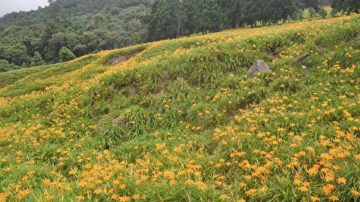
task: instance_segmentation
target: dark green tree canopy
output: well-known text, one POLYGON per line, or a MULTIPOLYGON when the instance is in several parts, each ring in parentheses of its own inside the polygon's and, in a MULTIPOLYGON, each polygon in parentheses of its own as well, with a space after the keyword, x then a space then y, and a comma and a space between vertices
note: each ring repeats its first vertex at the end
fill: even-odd
POLYGON ((63 62, 68 61, 74 59, 75 59, 76 56, 75 55, 70 49, 66 47, 62 47, 59 51, 59 61, 63 62))
POLYGON ((6 15, 0 19, 0 59, 5 60, 12 64, 30 66, 44 63, 55 63, 60 61, 59 52, 62 47, 66 47, 77 56, 79 56, 106 49, 110 49, 122 47, 143 42, 146 35, 146 29, 145 20, 151 10, 153 0, 53 0, 49 1, 50 5, 44 8, 40 8, 36 11, 13 13, 6 15))
POLYGON ((0 18, 0 60, 5 60, 10 64, 18 66, 30 66, 57 62, 67 60, 63 53, 71 53, 77 57, 102 50, 116 48, 144 42, 210 32, 214 32, 226 29, 247 26, 266 25, 295 19, 296 20, 302 19, 304 9, 308 8, 312 16, 316 15, 324 17, 328 15, 322 6, 331 4, 335 12, 349 13, 354 12, 359 12, 360 0, 320 0, 55 0, 49 0, 50 5, 44 8, 40 8, 36 11, 13 13, 0 18), (59 52, 66 46, 66 51, 59 52))
POLYGON ((148 30, 148 40, 155 40, 168 38, 172 38, 180 36, 189 35, 193 33, 201 33, 214 32, 229 28, 234 28, 249 25, 253 26, 260 22, 263 24, 275 23, 282 20, 297 19, 302 19, 303 9, 310 8, 316 12, 321 11, 321 6, 328 4, 327 0, 195 0, 155 0, 149 17, 148 30))
POLYGON ((352 13, 352 12, 356 13, 360 13, 360 0, 332 0, 331 2, 331 6, 333 7, 335 12, 344 12, 348 14, 352 13))

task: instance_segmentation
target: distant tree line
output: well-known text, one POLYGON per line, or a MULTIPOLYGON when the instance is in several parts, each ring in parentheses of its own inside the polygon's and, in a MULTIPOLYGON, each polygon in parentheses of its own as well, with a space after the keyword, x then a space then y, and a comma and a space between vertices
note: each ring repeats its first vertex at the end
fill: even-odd
POLYGON ((40 8, 36 11, 26 12, 12 13, 0 18, 0 71, 4 71, 16 68, 48 64, 65 61, 87 54, 107 49, 111 49, 130 45, 143 42, 147 32, 146 25, 146 19, 150 12, 154 0, 49 0, 50 5, 44 8, 40 8))
POLYGON ((149 19, 148 30, 148 39, 149 41, 189 35, 195 33, 203 33, 220 31, 224 29, 248 26, 255 26, 259 24, 265 25, 293 19, 297 20, 303 18, 304 9, 309 9, 311 17, 317 14, 324 17, 328 14, 323 7, 331 4, 335 12, 344 12, 348 13, 355 12, 359 12, 360 0, 334 0, 330 2, 329 0, 155 0, 149 19))
POLYGON ((348 14, 353 13, 359 13, 360 11, 360 0, 332 0, 331 2, 331 6, 333 9, 333 11, 334 13, 339 12, 344 12, 348 14))
POLYGON ((0 18, 0 71, 6 71, 11 69, 48 64, 70 60, 76 57, 106 49, 111 49, 148 41, 185 36, 197 33, 203 33, 214 32, 226 29, 247 26, 265 25, 293 19, 302 19, 304 9, 308 8, 311 16, 317 15, 326 16, 327 14, 322 6, 331 5, 334 13, 340 12, 348 14, 354 12, 359 13, 360 0, 55 0, 49 0, 50 5, 44 8, 40 8, 36 11, 13 13, 0 18))

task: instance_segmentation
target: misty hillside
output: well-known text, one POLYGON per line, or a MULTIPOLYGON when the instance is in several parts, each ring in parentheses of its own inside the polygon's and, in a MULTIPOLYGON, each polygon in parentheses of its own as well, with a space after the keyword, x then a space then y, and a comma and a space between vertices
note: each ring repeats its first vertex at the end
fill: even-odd
MULTIPOLYGON (((35 11, 15 13, 9 14, 0 19, 0 59, 5 59, 9 63, 19 66, 33 66, 61 61, 61 59, 66 60, 66 56, 71 57, 79 56, 96 51, 115 48, 143 42, 145 37, 146 29, 144 22, 147 15, 150 11, 153 0, 64 0, 57 0, 46 7, 35 11), (60 59, 59 51, 65 46, 71 53, 60 59)), ((4 65, 0 60, 0 66, 4 65)))

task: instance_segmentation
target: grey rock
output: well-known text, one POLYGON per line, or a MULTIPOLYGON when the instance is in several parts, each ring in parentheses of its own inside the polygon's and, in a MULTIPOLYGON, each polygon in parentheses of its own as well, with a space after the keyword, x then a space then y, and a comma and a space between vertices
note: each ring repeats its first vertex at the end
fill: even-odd
POLYGON ((117 119, 113 119, 112 122, 114 126, 117 126, 121 128, 121 127, 125 126, 126 123, 125 122, 122 118, 115 118, 117 119))
POLYGON ((272 72, 268 65, 263 61, 261 60, 257 60, 252 66, 249 70, 248 73, 249 77, 253 78, 254 77, 258 74, 263 72, 267 72, 271 73, 272 72))

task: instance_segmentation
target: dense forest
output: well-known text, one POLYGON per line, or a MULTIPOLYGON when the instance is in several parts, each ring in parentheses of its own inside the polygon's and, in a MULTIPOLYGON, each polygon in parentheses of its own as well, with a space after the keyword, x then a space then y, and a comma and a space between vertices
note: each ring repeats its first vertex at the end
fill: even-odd
POLYGON ((340 12, 346 13, 359 12, 360 6, 359 0, 297 0, 168 0, 49 0, 50 6, 33 11, 27 12, 12 13, 0 18, 0 71, 6 71, 12 69, 66 61, 76 57, 106 49, 112 49, 142 42, 190 35, 196 33, 208 33, 236 27, 273 24, 281 21, 302 19, 304 9, 309 9, 311 15, 326 16, 327 14, 323 6, 331 4, 333 8, 333 14, 340 12))
POLYGON ((112 49, 118 47, 122 47, 142 42, 146 35, 145 17, 150 13, 153 0, 58 0, 54 1, 49 1, 50 5, 44 8, 39 8, 37 11, 13 13, 7 15, 0 19, 0 71, 4 71, 19 66, 32 66, 65 61, 75 57, 105 49, 112 49))
POLYGON ((230 28, 242 27, 247 25, 254 26, 258 24, 267 24, 276 23, 282 20, 295 19, 299 19, 303 17, 303 12, 305 8, 311 8, 314 13, 326 12, 322 6, 328 3, 328 1, 310 0, 222 0, 155 0, 150 17, 148 35, 150 40, 156 40, 164 38, 174 38, 200 32, 204 33, 218 31, 230 28))

